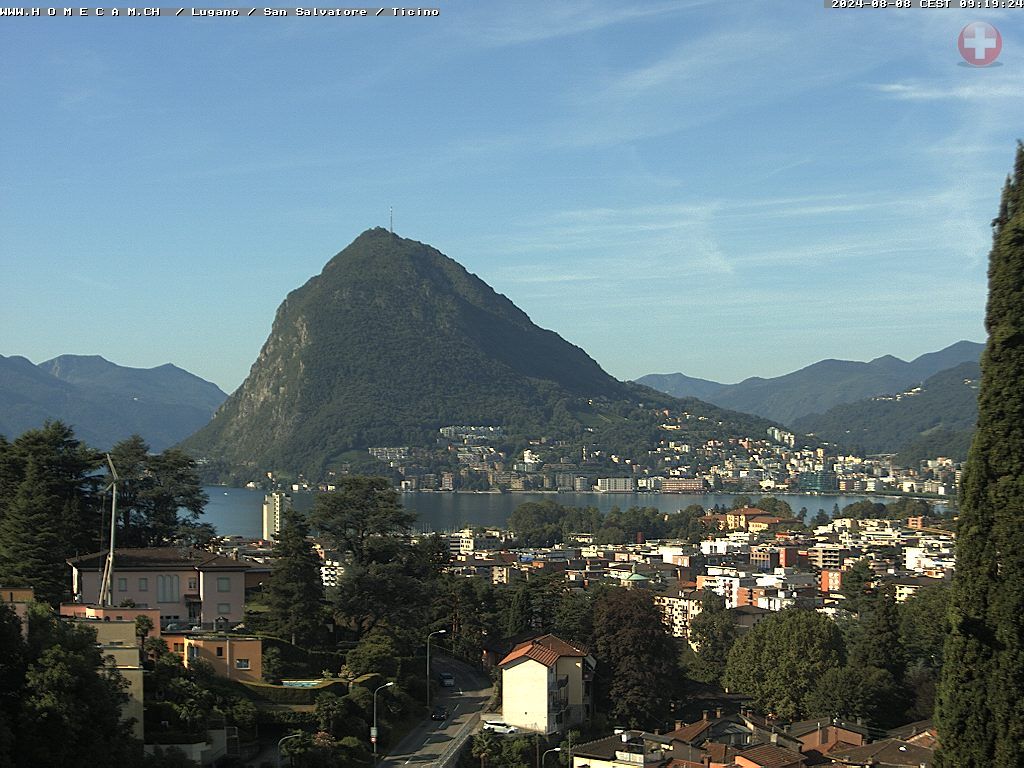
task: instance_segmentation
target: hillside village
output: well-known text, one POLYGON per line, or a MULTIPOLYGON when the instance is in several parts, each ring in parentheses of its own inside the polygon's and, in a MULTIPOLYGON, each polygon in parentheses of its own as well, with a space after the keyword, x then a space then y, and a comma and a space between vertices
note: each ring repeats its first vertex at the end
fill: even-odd
MULTIPOLYGON (((449 426, 439 429, 436 448, 428 449, 407 446, 371 447, 367 451, 377 473, 387 473, 402 492, 473 490, 698 493, 717 490, 734 492, 891 493, 955 496, 961 465, 949 457, 936 457, 905 468, 898 465, 894 454, 865 457, 838 452, 834 446, 807 447, 798 443, 807 439, 777 427, 768 428, 764 437, 701 436, 711 429, 721 432, 721 425, 710 425, 706 416, 666 410, 657 412, 660 441, 624 456, 599 443, 585 443, 579 448, 537 437, 520 454, 510 454, 501 426, 449 426)), ((280 481, 273 469, 266 472, 262 481, 249 481, 249 487, 287 488, 291 490, 333 490, 332 478, 351 470, 345 463, 325 480, 280 481)))

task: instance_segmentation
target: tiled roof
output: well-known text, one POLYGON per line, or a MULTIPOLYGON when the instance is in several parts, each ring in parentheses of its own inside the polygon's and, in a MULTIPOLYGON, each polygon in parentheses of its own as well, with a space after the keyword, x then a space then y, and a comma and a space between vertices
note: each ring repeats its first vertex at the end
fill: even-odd
POLYGON ((740 752, 738 756, 755 763, 760 768, 787 768, 800 765, 804 762, 801 754, 772 744, 763 744, 740 752))
MULTIPOLYGON (((119 569, 169 569, 190 567, 199 569, 218 568, 248 569, 247 563, 218 555, 208 551, 170 547, 155 548, 134 548, 116 549, 114 557, 115 567, 119 569)), ((103 568, 107 555, 106 551, 102 551, 67 559, 67 563, 80 570, 99 570, 103 568)))
POLYGON ((796 738, 807 734, 824 727, 832 726, 849 731, 860 734, 866 737, 871 733, 865 726, 839 719, 835 719, 828 717, 823 717, 819 718, 795 722, 785 727, 785 731, 796 738))
POLYGON ((888 731, 889 736, 905 740, 916 735, 934 730, 934 722, 931 718, 910 723, 888 731))
POLYGON ((607 760, 614 759, 616 751, 622 748, 622 741, 620 735, 613 735, 604 738, 573 746, 572 752, 574 757, 583 757, 607 760))
POLYGON ((913 768, 920 766, 932 766, 934 758, 934 750, 897 739, 885 739, 880 741, 846 750, 833 750, 829 756, 840 761, 857 764, 862 764, 872 760, 873 764, 884 767, 902 768, 906 766, 913 768))
POLYGON ((713 762, 725 763, 731 761, 740 751, 728 745, 715 742, 706 742, 702 748, 710 754, 713 762))
POLYGON ((679 729, 670 732, 665 735, 671 738, 690 743, 692 743, 697 739, 715 722, 711 720, 698 720, 679 729))
POLYGON ((560 657, 583 657, 587 655, 587 651, 550 634, 549 634, 523 642, 517 645, 498 663, 502 666, 525 657, 531 659, 552 668, 560 657))

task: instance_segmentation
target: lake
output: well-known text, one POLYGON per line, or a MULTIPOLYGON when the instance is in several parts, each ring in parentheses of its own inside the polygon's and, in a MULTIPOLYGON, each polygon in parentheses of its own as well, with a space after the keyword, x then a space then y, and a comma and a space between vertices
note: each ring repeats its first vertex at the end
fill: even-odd
MULTIPOLYGON (((417 514, 416 530, 445 532, 472 526, 504 527, 511 512, 524 502, 550 500, 566 506, 593 506, 605 512, 616 506, 624 509, 634 506, 654 507, 665 512, 674 512, 691 504, 710 508, 717 504, 730 508, 735 497, 730 494, 715 494, 557 493, 401 493, 400 498, 406 507, 417 514)), ((213 524, 219 535, 239 535, 249 538, 257 538, 262 535, 261 512, 265 491, 212 486, 204 488, 209 497, 203 521, 213 524)), ((886 497, 857 495, 824 496, 806 495, 785 495, 779 497, 787 502, 796 514, 804 506, 812 516, 821 508, 830 515, 835 504, 841 508, 864 499, 885 502, 886 497)), ((316 494, 300 492, 291 494, 295 508, 305 512, 312 507, 316 494)))

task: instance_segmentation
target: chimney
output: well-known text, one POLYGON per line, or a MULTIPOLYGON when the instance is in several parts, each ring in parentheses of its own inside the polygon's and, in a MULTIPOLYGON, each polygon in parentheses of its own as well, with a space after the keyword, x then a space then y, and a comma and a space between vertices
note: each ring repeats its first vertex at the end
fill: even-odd
POLYGON ((721 707, 717 707, 715 711, 716 719, 721 719, 722 717, 722 711, 721 707))
POLYGON ((707 710, 702 710, 702 721, 708 721, 709 719, 709 711, 707 710))

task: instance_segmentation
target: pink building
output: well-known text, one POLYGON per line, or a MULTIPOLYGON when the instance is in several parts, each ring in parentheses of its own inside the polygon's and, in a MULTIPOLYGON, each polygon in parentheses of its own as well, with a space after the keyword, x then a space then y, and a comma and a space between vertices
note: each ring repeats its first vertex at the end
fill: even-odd
MULTIPOLYGON (((114 562, 113 601, 118 606, 130 601, 138 608, 158 609, 161 627, 171 624, 212 628, 218 624, 232 626, 243 619, 246 563, 205 551, 173 548, 116 549, 114 562)), ((74 600, 79 603, 92 603, 98 599, 106 552, 99 552, 67 560, 72 569, 74 600)))

